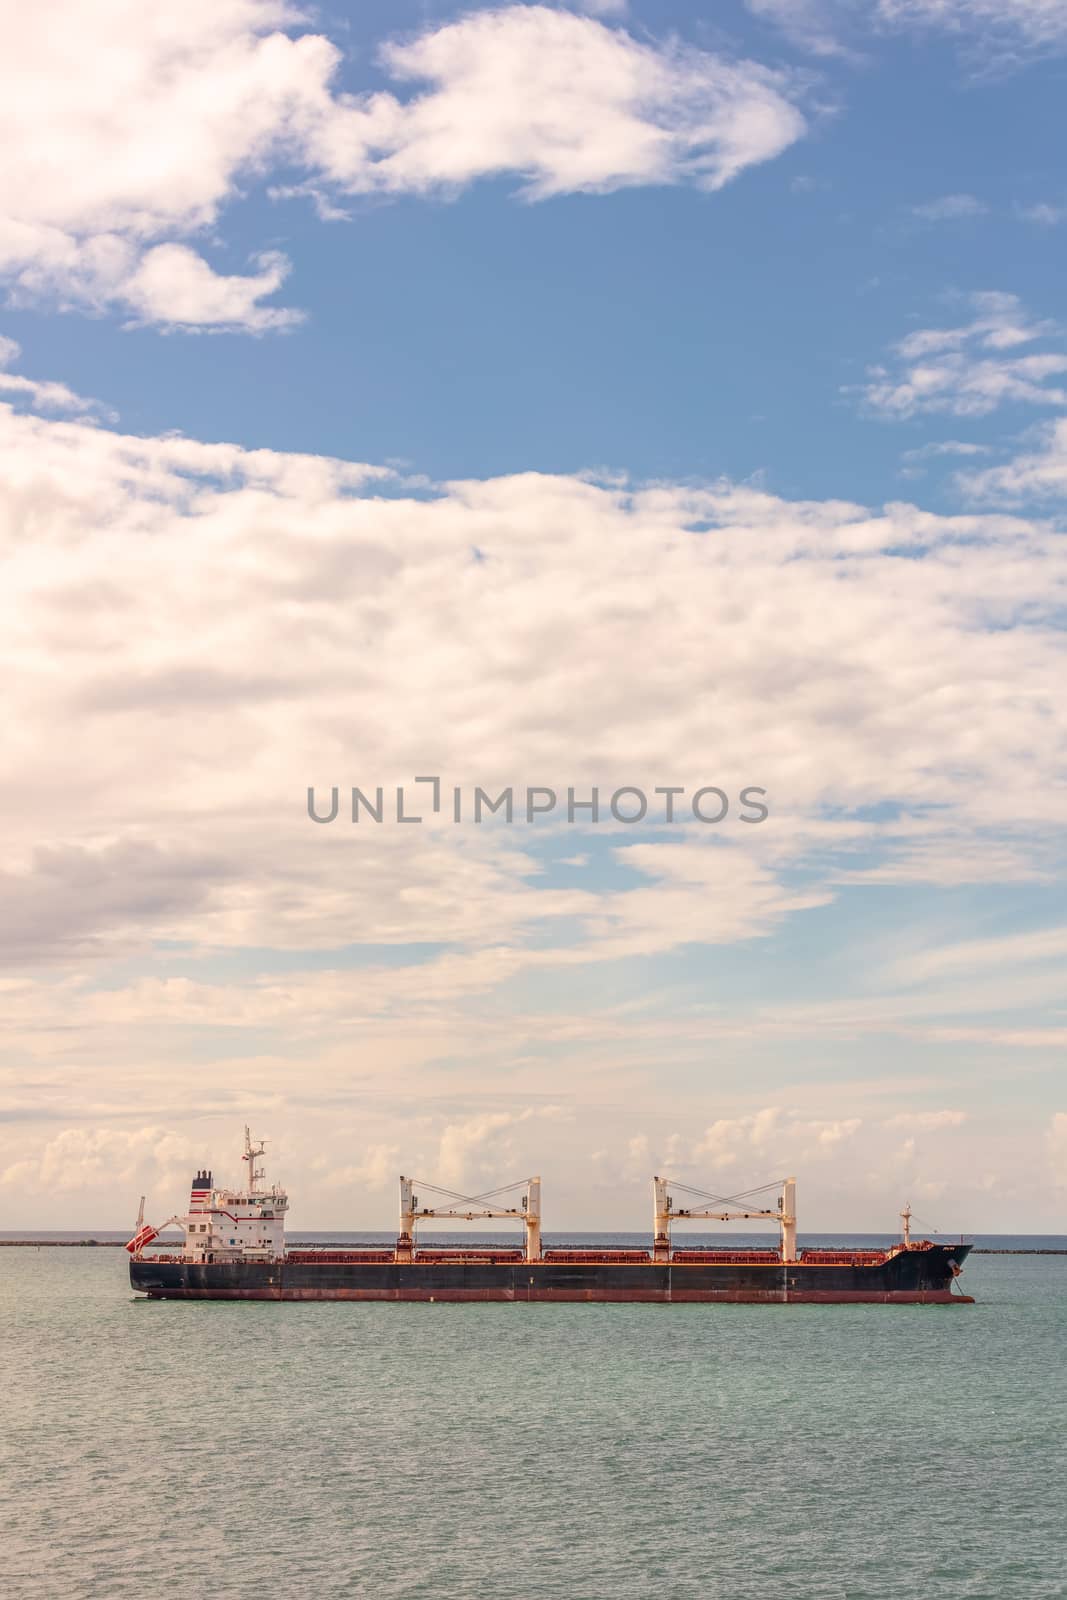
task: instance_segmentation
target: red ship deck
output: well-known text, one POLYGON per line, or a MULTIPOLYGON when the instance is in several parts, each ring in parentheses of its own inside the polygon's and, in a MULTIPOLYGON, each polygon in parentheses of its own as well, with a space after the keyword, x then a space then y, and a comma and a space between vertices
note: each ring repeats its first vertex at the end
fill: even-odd
MULTIPOLYGON (((415 1250, 412 1260, 414 1265, 515 1264, 525 1260, 521 1249, 445 1247, 415 1250)), ((378 1248, 329 1249, 313 1247, 287 1250, 284 1258, 287 1263, 305 1265, 364 1265, 394 1263, 398 1258, 394 1249, 378 1248)), ((778 1250, 675 1249, 668 1258, 671 1265, 733 1265, 776 1266, 782 1263, 778 1250)), ((640 1265, 653 1262, 651 1251, 638 1249, 607 1250, 550 1248, 544 1251, 542 1259, 547 1263, 582 1265, 640 1265)), ((796 1265, 804 1267, 865 1267, 883 1264, 899 1250, 899 1246, 884 1250, 839 1251, 815 1249, 802 1249, 796 1265)), ((149 1259, 161 1262, 181 1262, 183 1257, 172 1253, 152 1252, 149 1259)), ((930 1247, 927 1242, 911 1246, 911 1251, 930 1247)))

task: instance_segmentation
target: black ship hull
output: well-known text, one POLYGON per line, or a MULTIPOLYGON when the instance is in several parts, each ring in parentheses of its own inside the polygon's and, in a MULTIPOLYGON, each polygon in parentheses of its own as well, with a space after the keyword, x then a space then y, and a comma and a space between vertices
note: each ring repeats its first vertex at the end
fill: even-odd
POLYGON ((153 1298, 359 1301, 613 1303, 974 1303, 952 1286, 970 1246, 939 1244, 887 1253, 883 1259, 853 1263, 838 1256, 820 1261, 816 1252, 797 1262, 680 1261, 495 1261, 491 1260, 421 1261, 360 1260, 356 1257, 313 1260, 304 1252, 299 1260, 196 1262, 141 1256, 130 1260, 131 1286, 153 1298))

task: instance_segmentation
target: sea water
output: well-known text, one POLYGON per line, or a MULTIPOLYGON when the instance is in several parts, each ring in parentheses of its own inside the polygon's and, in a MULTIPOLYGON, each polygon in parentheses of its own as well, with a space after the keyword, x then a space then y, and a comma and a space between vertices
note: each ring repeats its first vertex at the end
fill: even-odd
POLYGON ((981 1255, 969 1259, 962 1281, 975 1306, 710 1306, 155 1302, 132 1298, 122 1250, 1 1248, 0 1265, 0 1592, 14 1600, 176 1596, 197 1600, 339 1596, 599 1600, 677 1596, 705 1600, 925 1597, 1037 1600, 1067 1594, 1064 1530, 1067 1475, 1067 1256, 981 1255))

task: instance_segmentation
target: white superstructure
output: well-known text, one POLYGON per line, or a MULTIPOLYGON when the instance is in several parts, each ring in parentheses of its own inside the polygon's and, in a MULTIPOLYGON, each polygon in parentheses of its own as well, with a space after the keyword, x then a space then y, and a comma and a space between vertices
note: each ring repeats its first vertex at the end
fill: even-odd
POLYGON ((244 1160, 248 1167, 246 1185, 238 1188, 216 1187, 209 1170, 198 1170, 191 1184, 189 1207, 186 1215, 173 1217, 159 1229, 143 1225, 143 1216, 138 1218, 138 1231, 126 1248, 137 1255, 165 1228, 177 1223, 186 1233, 182 1259, 196 1263, 242 1260, 281 1260, 285 1250, 285 1219, 289 1203, 285 1190, 275 1185, 265 1187, 263 1170, 255 1164, 264 1152, 264 1143, 254 1144, 246 1126, 244 1160))

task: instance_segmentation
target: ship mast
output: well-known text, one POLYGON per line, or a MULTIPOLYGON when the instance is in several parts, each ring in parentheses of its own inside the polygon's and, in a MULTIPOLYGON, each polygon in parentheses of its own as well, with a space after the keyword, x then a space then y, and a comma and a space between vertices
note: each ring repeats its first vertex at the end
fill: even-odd
POLYGON ((912 1216, 911 1206, 909 1201, 900 1213, 902 1224, 903 1241, 905 1248, 909 1248, 911 1240, 911 1232, 910 1228, 912 1216))
POLYGON ((259 1181, 265 1176, 262 1168, 257 1169, 255 1164, 257 1159, 265 1153, 265 1142, 261 1140, 254 1148, 249 1129, 246 1125, 244 1130, 245 1142, 245 1152, 242 1159, 248 1163, 248 1192, 253 1193, 257 1192, 259 1181))

